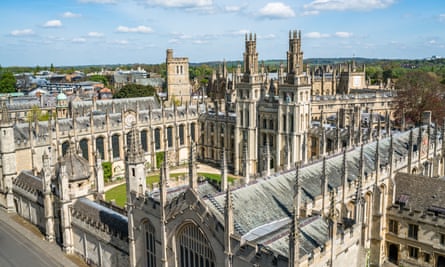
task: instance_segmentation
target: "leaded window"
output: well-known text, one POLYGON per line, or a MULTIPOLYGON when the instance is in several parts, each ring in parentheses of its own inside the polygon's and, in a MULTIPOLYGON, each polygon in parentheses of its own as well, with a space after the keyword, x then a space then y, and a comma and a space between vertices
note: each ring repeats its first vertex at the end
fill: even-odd
POLYGON ((152 267, 156 267, 156 249, 155 234, 155 230, 153 226, 147 222, 146 224, 145 222, 145 241, 146 247, 145 245, 146 251, 146 260, 147 266, 152 267))
POLYGON ((207 239, 201 231, 195 224, 189 224, 184 227, 179 235, 179 249, 180 253, 179 264, 180 267, 215 267, 215 256, 213 251, 207 239))

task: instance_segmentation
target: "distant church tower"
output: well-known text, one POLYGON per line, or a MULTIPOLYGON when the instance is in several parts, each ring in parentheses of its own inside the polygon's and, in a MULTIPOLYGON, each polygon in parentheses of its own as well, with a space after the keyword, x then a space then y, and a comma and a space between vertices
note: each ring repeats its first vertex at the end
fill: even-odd
POLYGON ((173 98, 178 99, 185 96, 185 99, 189 99, 191 95, 191 88, 189 76, 189 61, 187 57, 173 57, 173 49, 167 49, 166 59, 167 77, 166 79, 167 83, 167 93, 168 99, 170 102, 173 98))

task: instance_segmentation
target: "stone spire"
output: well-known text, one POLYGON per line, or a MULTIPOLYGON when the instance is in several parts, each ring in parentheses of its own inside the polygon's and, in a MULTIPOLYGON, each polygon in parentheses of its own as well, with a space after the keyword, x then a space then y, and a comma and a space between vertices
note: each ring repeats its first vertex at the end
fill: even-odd
POLYGON ((127 161, 134 163, 136 163, 145 162, 144 153, 140 142, 140 138, 138 129, 136 128, 136 124, 133 123, 129 135, 129 140, 127 156, 127 161))
POLYGON ((232 194, 230 188, 227 188, 226 193, 226 199, 224 213, 224 220, 225 226, 224 231, 225 237, 224 241, 225 267, 232 267, 233 262, 232 261, 231 237, 234 232, 234 222, 233 213, 232 194))
POLYGON ((410 173, 411 173, 412 161, 413 142, 413 130, 410 130, 409 136, 408 151, 408 157, 407 172, 410 173))
POLYGON ((145 160, 143 151, 140 142, 139 132, 134 123, 129 133, 128 147, 125 164, 126 170, 127 194, 127 199, 132 202, 130 194, 133 192, 139 197, 144 196, 146 191, 146 181, 145 160))
POLYGON ((265 150, 266 158, 266 174, 264 175, 269 176, 270 176, 270 159, 271 161, 270 148, 269 137, 265 137, 267 138, 266 141, 266 149, 265 147, 266 151, 265 150))
POLYGON ((98 150, 95 154, 95 159, 96 161, 95 172, 97 197, 99 199, 104 199, 105 194, 104 193, 104 171, 103 171, 101 155, 99 151, 98 150))
POLYGON ((329 228, 331 247, 331 255, 330 266, 334 266, 334 262, 336 257, 336 246, 335 241, 337 233, 337 217, 338 215, 336 210, 336 206, 335 195, 336 197, 335 189, 331 189, 333 190, 330 190, 330 197, 329 216, 329 220, 328 218, 329 224, 329 228))
POLYGON ((299 222, 300 218, 301 192, 301 187, 299 181, 299 167, 297 164, 296 168, 295 179, 294 189, 293 206, 293 217, 292 217, 290 233, 289 238, 289 267, 299 267, 299 239, 300 233, 299 222))
POLYGON ((221 191, 227 191, 228 189, 228 184, 227 169, 226 154, 224 148, 223 148, 221 152, 221 191))
POLYGON ((246 142, 244 145, 244 164, 245 174, 244 181, 246 185, 250 183, 250 174, 249 165, 248 150, 246 142))
POLYGON ((342 209, 342 214, 341 219, 347 216, 347 211, 345 205, 344 207, 344 203, 346 203, 346 196, 347 192, 346 191, 346 187, 348 183, 347 162, 347 151, 345 148, 343 151, 342 166, 342 170, 341 175, 342 175, 341 179, 342 191, 342 201, 341 203, 343 204, 342 209))
POLYGON ((45 151, 42 157, 43 166, 42 171, 43 192, 44 198, 45 234, 46 241, 53 242, 55 238, 54 225, 54 220, 52 194, 51 181, 52 175, 50 163, 50 159, 48 155, 45 151))
POLYGON ((2 114, 1 123, 3 124, 7 124, 11 123, 11 121, 9 115, 8 109, 6 105, 6 101, 3 101, 2 104, 2 114))
POLYGON ((161 234, 161 267, 167 267, 168 265, 167 252, 167 241, 168 243, 166 226, 167 222, 166 220, 166 216, 167 194, 167 190, 166 185, 167 181, 166 170, 167 165, 164 161, 162 168, 161 166, 160 184, 159 182, 160 194, 160 212, 161 234))
POLYGON ((376 144, 375 154, 374 161, 375 167, 374 165, 375 173, 375 185, 378 185, 380 174, 380 165, 379 148, 379 139, 377 139, 376 144))
POLYGON ((326 157, 323 157, 322 173, 321 182, 321 186, 322 202, 321 215, 325 214, 326 204, 326 195, 328 191, 328 180, 326 170, 326 157))
POLYGON ((189 161, 189 186, 192 190, 196 191, 198 186, 198 181, 196 164, 195 153, 195 144, 190 137, 190 142, 189 161))

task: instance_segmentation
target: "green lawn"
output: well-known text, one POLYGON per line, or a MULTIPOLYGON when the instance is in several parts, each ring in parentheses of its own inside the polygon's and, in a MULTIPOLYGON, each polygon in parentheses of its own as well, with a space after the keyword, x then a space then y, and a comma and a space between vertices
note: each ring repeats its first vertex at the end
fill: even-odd
MULTIPOLYGON (((123 207, 125 205, 126 199, 126 184, 122 184, 109 190, 105 193, 105 199, 108 201, 115 199, 116 205, 123 207)), ((156 175, 151 175, 147 177, 147 185, 150 189, 153 183, 158 183, 160 178, 159 174, 154 174, 156 175)), ((203 176, 215 181, 220 182, 221 178, 219 174, 202 173, 198 173, 199 176, 203 176)), ((170 177, 174 177, 183 176, 187 174, 185 173, 174 173, 176 174, 171 174, 170 177)), ((228 178, 229 182, 233 182, 235 178, 234 177, 229 175, 228 178)))

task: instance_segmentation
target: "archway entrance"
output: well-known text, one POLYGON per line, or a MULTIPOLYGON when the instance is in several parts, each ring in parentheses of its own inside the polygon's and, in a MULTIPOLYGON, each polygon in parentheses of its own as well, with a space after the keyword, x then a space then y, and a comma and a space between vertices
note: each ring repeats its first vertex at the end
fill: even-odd
POLYGON ((388 249, 388 258, 389 262, 393 263, 397 265, 398 263, 398 249, 399 251, 398 245, 394 244, 389 244, 388 249))

